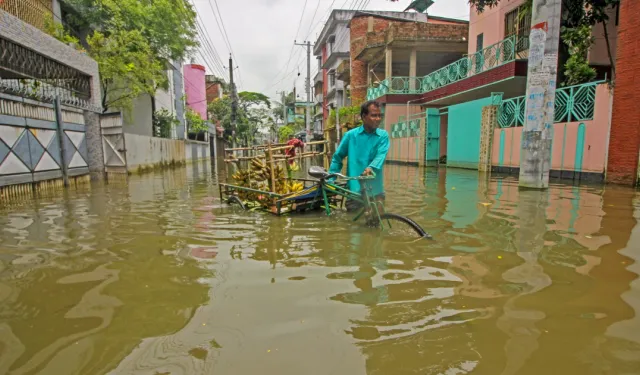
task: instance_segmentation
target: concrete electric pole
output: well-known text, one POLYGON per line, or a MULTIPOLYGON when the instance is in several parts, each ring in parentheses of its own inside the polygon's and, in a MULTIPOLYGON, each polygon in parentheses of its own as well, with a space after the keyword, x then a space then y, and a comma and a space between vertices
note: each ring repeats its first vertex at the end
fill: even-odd
POLYGON ((232 104, 231 105, 231 113, 232 135, 232 147, 235 147, 235 141, 237 126, 237 110, 238 104, 236 88, 234 83, 233 72, 234 71, 233 66, 233 62, 231 54, 229 60, 230 84, 232 104))
POLYGON ((545 189, 549 187, 549 175, 551 160, 551 147, 553 135, 555 92, 556 87, 559 41, 561 13, 561 0, 533 0, 532 18, 530 36, 525 115, 521 146, 519 184, 520 188, 545 189))
POLYGON ((296 44, 294 40, 295 45, 306 46, 307 50, 307 70, 306 87, 307 99, 305 107, 306 107, 305 117, 306 131, 307 137, 310 138, 311 131, 310 120, 311 115, 310 111, 311 93, 311 76, 310 78, 311 70, 311 44, 308 40, 306 43, 297 43, 296 44))

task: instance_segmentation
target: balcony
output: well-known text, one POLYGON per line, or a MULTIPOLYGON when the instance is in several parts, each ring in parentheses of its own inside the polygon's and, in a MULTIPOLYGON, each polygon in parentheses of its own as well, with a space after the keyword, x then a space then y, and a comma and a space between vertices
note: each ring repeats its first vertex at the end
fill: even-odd
POLYGON ((5 0, 0 2, 0 9, 39 29, 43 31, 45 30, 45 25, 48 18, 53 18, 53 12, 51 8, 52 3, 51 0, 5 0))
POLYGON ((442 52, 452 52, 463 53, 467 51, 467 44, 466 40, 469 28, 467 24, 449 25, 445 24, 404 22, 402 23, 393 23, 383 31, 377 32, 367 32, 365 37, 352 43, 352 50, 356 59, 365 62, 378 61, 384 54, 386 48, 399 49, 410 49, 414 48, 425 51, 442 52))
POLYGON ((513 62, 518 58, 525 57, 516 51, 525 50, 522 46, 526 43, 512 36, 473 54, 465 57, 422 77, 393 77, 383 80, 378 87, 370 87, 367 91, 367 100, 373 100, 388 94, 425 94, 443 87, 469 78, 513 62))
POLYGON ((342 61, 336 70, 337 76, 336 74, 337 79, 342 81, 345 82, 349 82, 350 80, 350 61, 351 60, 347 59, 342 61))
POLYGON ((315 73, 314 80, 314 84, 322 83, 323 81, 323 70, 321 69, 320 68, 316 74, 315 73))

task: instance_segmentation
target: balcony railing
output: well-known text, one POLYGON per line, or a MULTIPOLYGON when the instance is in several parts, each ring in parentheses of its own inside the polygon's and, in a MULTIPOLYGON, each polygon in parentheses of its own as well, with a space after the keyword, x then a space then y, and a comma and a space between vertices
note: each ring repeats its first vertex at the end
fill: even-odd
POLYGON ((45 31, 45 22, 48 17, 53 17, 51 6, 51 0, 0 0, 0 9, 13 15, 25 22, 28 23, 41 30, 45 31))
POLYGON ((516 59, 516 50, 517 40, 516 36, 512 36, 497 43, 487 47, 482 50, 454 62, 423 77, 394 77, 388 78, 381 82, 378 87, 369 88, 367 92, 367 99, 372 100, 386 94, 422 94, 462 80, 487 71, 513 61, 516 59))
MULTIPOLYGON (((554 119, 555 123, 592 120, 594 115, 596 92, 596 86, 605 81, 599 81, 579 85, 556 89, 554 119)), ((524 96, 503 100, 499 108, 498 125, 503 128, 516 127, 524 126, 526 101, 524 96)))

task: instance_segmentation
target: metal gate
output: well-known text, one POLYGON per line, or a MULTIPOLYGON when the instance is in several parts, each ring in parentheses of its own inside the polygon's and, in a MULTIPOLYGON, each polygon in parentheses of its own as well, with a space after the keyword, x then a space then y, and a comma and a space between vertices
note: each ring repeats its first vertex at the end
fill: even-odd
POLYGON ((428 108, 426 111, 425 141, 425 164, 428 166, 438 165, 440 157, 440 118, 441 114, 439 109, 435 108, 428 108))
POLYGON ((126 152, 125 139, 123 131, 123 122, 121 113, 110 113, 101 115, 100 123, 102 134, 102 141, 104 156, 105 169, 107 173, 127 173, 126 152))

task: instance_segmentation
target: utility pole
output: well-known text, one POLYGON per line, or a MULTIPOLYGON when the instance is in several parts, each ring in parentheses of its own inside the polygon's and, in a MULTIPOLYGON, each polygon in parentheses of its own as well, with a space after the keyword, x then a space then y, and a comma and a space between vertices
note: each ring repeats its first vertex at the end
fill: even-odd
POLYGON ((561 9, 561 0, 533 0, 531 29, 529 39, 530 43, 529 50, 526 98, 525 116, 521 147, 519 183, 520 188, 545 189, 549 187, 549 175, 551 160, 551 147, 553 135, 555 92, 556 87, 558 56, 561 9))
POLYGON ((283 115, 283 126, 286 126, 287 124, 287 117, 286 98, 286 92, 284 91, 282 91, 282 97, 283 115))
POLYGON ((237 127, 237 111, 238 103, 236 89, 234 82, 233 73, 234 69, 233 68, 233 62, 231 54, 229 60, 230 84, 232 102, 231 109, 232 138, 232 148, 235 147, 235 139, 237 127))
POLYGON ((310 119, 311 115, 310 111, 311 93, 311 76, 310 78, 311 70, 311 44, 308 40, 306 43, 297 43, 296 44, 294 40, 295 45, 303 46, 307 46, 307 70, 306 87, 307 99, 305 107, 306 107, 306 113, 305 118, 306 122, 306 129, 307 137, 311 138, 310 137, 311 132, 310 119))

